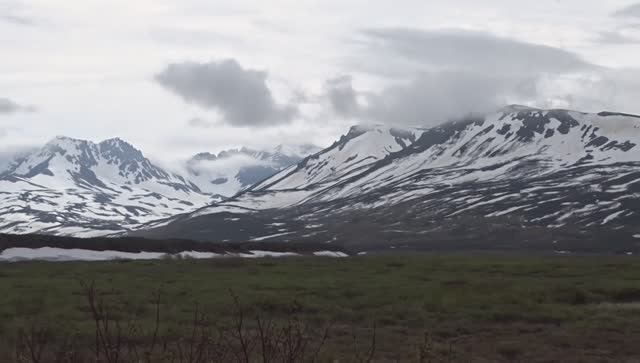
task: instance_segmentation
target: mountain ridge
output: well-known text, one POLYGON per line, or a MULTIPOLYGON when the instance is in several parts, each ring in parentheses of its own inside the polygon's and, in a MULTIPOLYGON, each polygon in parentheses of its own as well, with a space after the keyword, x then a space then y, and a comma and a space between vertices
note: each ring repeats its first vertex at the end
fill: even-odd
MULTIPOLYGON (((10 233, 38 233, 88 237, 107 235, 118 236, 135 229, 146 223, 188 212, 227 197, 203 190, 189 178, 159 167, 148 159, 140 150, 121 138, 115 137, 96 142, 58 135, 50 140, 41 147, 17 158, 6 166, 0 173, 0 231, 10 233)), ((257 155, 268 155, 263 152, 253 151, 257 155)), ((247 148, 239 149, 248 152, 247 148)))
MULTIPOLYGON (((258 238, 293 241, 316 240, 361 243, 368 238, 372 241, 405 239, 416 243, 427 230, 435 231, 432 235, 447 236, 448 225, 461 227, 461 220, 476 220, 481 225, 465 226, 469 231, 482 229, 482 219, 500 220, 499 227, 509 229, 513 219, 524 230, 553 240, 552 235, 565 233, 572 238, 598 236, 615 231, 625 240, 633 242, 640 231, 635 225, 640 225, 640 155, 636 151, 640 142, 640 119, 619 114, 598 115, 566 110, 544 110, 514 106, 483 117, 474 116, 426 129, 417 129, 415 141, 404 145, 396 141, 389 127, 354 127, 330 147, 275 175, 230 199, 155 226, 162 234, 178 230, 193 239, 220 232, 228 239, 248 240, 258 238), (378 220, 374 224, 354 236, 348 226, 362 224, 363 219, 378 220), (237 220, 235 229, 223 227, 217 222, 222 218, 237 220), (282 223, 277 229, 268 225, 282 223)), ((464 238, 474 238, 472 232, 464 238)))

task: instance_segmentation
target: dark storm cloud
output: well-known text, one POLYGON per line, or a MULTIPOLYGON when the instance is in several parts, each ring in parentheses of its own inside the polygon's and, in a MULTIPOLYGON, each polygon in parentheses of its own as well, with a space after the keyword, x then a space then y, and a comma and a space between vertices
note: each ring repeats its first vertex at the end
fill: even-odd
POLYGON ((268 126, 290 122, 298 111, 295 105, 278 105, 266 83, 268 74, 263 71, 244 69, 239 63, 232 59, 216 62, 202 63, 190 62, 169 64, 163 71, 155 76, 155 80, 162 86, 183 98, 187 102, 192 103, 204 108, 217 110, 221 113, 227 123, 236 126, 268 126))
POLYGON ((358 100, 357 101, 358 95, 357 91, 353 88, 351 76, 342 76, 326 81, 325 86, 328 99, 333 109, 340 114, 347 115, 356 113, 359 109, 358 100))
POLYGON ((34 112, 36 107, 30 106, 24 106, 17 103, 7 98, 0 97, 0 114, 11 114, 21 112, 34 112))
POLYGON ((456 69, 518 74, 524 72, 528 73, 537 72, 558 73, 593 67, 575 54, 565 50, 548 46, 523 42, 517 40, 495 36, 489 33, 460 30, 444 30, 428 31, 413 29, 390 28, 392 29, 370 29, 363 32, 365 46, 370 53, 377 54, 394 53, 414 63, 417 67, 429 69, 456 69))
POLYGON ((640 3, 636 3, 623 8, 617 11, 613 14, 614 16, 625 17, 640 17, 640 3))

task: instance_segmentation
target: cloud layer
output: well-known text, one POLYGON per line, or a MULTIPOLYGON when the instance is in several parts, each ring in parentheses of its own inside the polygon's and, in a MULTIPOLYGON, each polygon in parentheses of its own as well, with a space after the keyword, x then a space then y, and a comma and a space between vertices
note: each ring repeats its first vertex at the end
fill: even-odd
MULTIPOLYGON (((334 113, 343 117, 362 121, 409 125, 429 126, 469 114, 491 112, 509 103, 519 103, 542 107, 571 107, 622 104, 615 85, 620 83, 621 77, 606 68, 589 63, 576 54, 564 49, 497 36, 487 32, 452 29, 425 30, 412 28, 370 28, 356 33, 358 52, 354 55, 350 64, 357 73, 378 77, 385 80, 377 89, 357 90, 353 85, 355 75, 345 75, 327 80, 324 84, 324 96, 334 113)), ((155 78, 162 85, 187 101, 218 112, 226 123, 236 126, 267 126, 288 123, 298 112, 298 104, 281 105, 277 104, 267 84, 268 73, 244 68, 233 58, 219 62, 200 63, 190 62, 171 64, 155 78)), ((217 123, 200 117, 189 121, 191 127, 210 128, 217 123)), ((632 92, 636 84, 625 85, 625 91, 632 92)))
POLYGON ((455 69, 468 71, 507 74, 513 74, 547 72, 559 73, 592 67, 575 54, 562 49, 500 37, 484 32, 457 30, 426 30, 403 28, 382 28, 363 31, 365 49, 368 54, 379 54, 371 60, 378 59, 382 62, 393 65, 384 54, 394 54, 402 57, 418 70, 448 70, 455 69))
POLYGON ((235 126, 255 126, 260 127, 286 123, 292 120, 298 111, 296 105, 281 105, 277 104, 271 91, 267 85, 268 74, 263 71, 244 69, 236 60, 228 59, 218 62, 200 63, 194 62, 174 63, 167 66, 163 71, 156 75, 155 80, 165 88, 178 95, 185 101, 202 107, 220 112, 225 122, 235 126))
POLYGON ((385 29, 387 28, 365 30, 359 43, 363 52, 351 63, 363 65, 360 70, 387 79, 387 85, 378 91, 358 92, 353 86, 351 77, 342 77, 326 83, 326 96, 335 113, 347 117, 370 121, 411 125, 428 126, 473 113, 488 113, 510 103, 521 103, 544 107, 603 104, 592 102, 598 97, 591 91, 586 91, 572 85, 587 84, 607 93, 601 95, 611 101, 610 87, 602 87, 612 75, 603 67, 595 66, 585 61, 575 54, 562 49, 499 37, 483 32, 453 30, 385 29))
POLYGON ((623 8, 619 10, 614 13, 614 16, 625 17, 640 17, 640 3, 636 3, 623 8))
POLYGON ((306 142, 329 144, 353 124, 361 122, 432 125, 444 119, 518 102, 540 107, 562 107, 591 112, 605 110, 640 114, 640 80, 637 69, 640 62, 640 36, 639 0, 591 1, 571 0, 507 1, 437 0, 429 1, 407 0, 402 2, 319 0, 260 2, 241 0, 126 1, 60 1, 0 0, 0 42, 3 46, 0 84, 11 103, 5 101, 0 116, 0 128, 8 132, 0 147, 41 144, 57 133, 95 141, 119 135, 159 159, 183 157, 205 150, 218 150, 243 146, 265 148, 274 143, 306 142), (38 105, 37 113, 25 113, 28 104, 38 105), (150 82, 152 75, 158 73, 157 82, 150 82))
POLYGON ((6 98, 0 97, 0 114, 11 114, 21 112, 35 112, 35 107, 31 106, 25 106, 21 105, 10 99, 6 98))

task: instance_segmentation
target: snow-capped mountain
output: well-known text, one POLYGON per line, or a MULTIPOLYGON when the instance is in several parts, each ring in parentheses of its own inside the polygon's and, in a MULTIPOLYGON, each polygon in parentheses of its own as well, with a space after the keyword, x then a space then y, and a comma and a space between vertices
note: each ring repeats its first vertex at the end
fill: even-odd
POLYGON ((121 139, 111 139, 98 143, 58 136, 39 150, 30 153, 11 163, 5 170, 0 172, 0 231, 7 233, 44 233, 83 236, 119 234, 149 221, 191 211, 212 202, 211 196, 200 191, 196 185, 182 177, 168 172, 154 165, 138 150, 121 139))
POLYGON ((322 150, 314 145, 280 145, 272 150, 264 151, 255 150, 244 147, 239 149, 234 149, 222 151, 216 154, 206 152, 198 154, 187 161, 186 169, 188 177, 203 191, 216 195, 230 197, 249 186, 261 181, 285 168, 296 164, 306 157, 322 150))
POLYGON ((347 242, 389 245, 453 239, 463 240, 496 235, 508 230, 507 238, 550 244, 559 240, 581 240, 585 245, 605 234, 610 238, 615 234, 616 243, 626 241, 638 246, 640 233, 640 117, 608 112, 592 114, 563 110, 542 110, 520 106, 511 106, 486 116, 468 118, 427 129, 401 129, 382 126, 355 127, 332 146, 269 178, 231 199, 165 222, 149 233, 188 233, 190 238, 206 238, 212 235, 227 239, 338 240, 347 242), (234 220, 235 228, 219 226, 218 220, 234 220), (517 237, 518 233, 526 233, 526 237, 517 237))

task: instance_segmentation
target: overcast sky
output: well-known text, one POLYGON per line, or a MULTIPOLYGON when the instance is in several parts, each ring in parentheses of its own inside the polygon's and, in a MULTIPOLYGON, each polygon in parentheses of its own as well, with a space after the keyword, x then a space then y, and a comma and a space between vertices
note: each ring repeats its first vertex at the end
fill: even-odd
POLYGON ((352 124, 368 122, 408 125, 432 125, 469 112, 485 112, 510 103, 591 111, 610 110, 640 114, 640 11, 640 3, 624 0, 441 0, 271 0, 265 1, 159 0, 0 0, 0 155, 7 150, 44 143, 58 134, 97 141, 119 135, 156 159, 175 159, 203 151, 214 151, 240 146, 263 148, 282 143, 329 144, 352 124))

